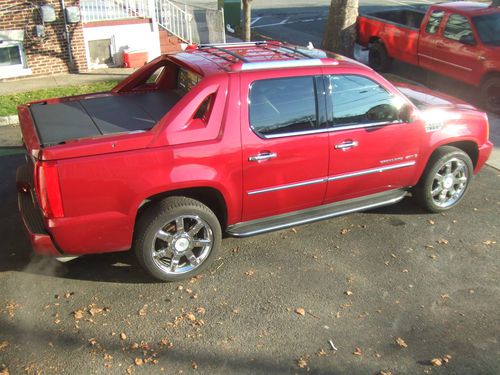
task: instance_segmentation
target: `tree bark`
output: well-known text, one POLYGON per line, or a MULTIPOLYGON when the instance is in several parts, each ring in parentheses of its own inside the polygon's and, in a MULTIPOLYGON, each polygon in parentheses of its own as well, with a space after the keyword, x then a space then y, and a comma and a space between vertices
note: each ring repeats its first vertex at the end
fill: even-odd
POLYGON ((356 22, 358 14, 359 0, 331 0, 329 15, 323 38, 322 49, 329 50, 347 56, 352 57, 354 53, 354 46, 356 39, 356 22))
POLYGON ((243 0, 243 37, 246 42, 251 41, 251 1, 253 0, 243 0))

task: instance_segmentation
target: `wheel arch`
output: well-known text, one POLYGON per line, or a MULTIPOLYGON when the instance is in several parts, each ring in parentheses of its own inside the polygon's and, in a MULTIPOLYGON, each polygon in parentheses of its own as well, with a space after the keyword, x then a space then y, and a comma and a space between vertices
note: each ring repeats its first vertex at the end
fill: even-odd
POLYGON ((480 84, 481 86, 488 80, 494 77, 496 78, 500 78, 500 71, 493 70, 485 73, 481 78, 480 84))
MULTIPOLYGON (((222 193, 215 188, 207 186, 201 187, 183 188, 166 191, 155 194, 144 199, 139 206, 136 216, 135 223, 136 224, 138 219, 146 209, 157 202, 172 196, 180 196, 194 199, 202 203, 212 210, 218 219, 222 229, 224 231, 227 226, 228 210, 226 202, 222 193)), ((134 232, 135 230, 135 225, 134 226, 134 232)))

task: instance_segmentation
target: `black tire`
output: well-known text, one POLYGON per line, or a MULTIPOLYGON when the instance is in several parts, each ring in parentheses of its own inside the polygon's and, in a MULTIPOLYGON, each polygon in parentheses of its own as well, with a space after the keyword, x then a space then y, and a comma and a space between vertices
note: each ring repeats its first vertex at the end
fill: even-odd
POLYGON ((216 257, 221 247, 222 233, 220 224, 216 216, 207 206, 196 200, 184 197, 169 197, 151 206, 142 214, 137 223, 133 247, 140 264, 154 278, 165 281, 177 281, 190 278, 204 271, 216 257))
POLYGON ((392 64, 392 58, 388 54, 386 49, 383 43, 379 41, 376 41, 371 44, 369 48, 369 65, 375 70, 381 72, 385 72, 389 70, 392 64))
POLYGON ((491 112, 500 113, 500 76, 495 76, 486 79, 481 86, 481 94, 482 102, 486 110, 491 112))
POLYGON ((446 211, 456 206, 463 198, 468 190, 473 173, 473 165, 471 159, 466 153, 459 149, 451 146, 443 146, 436 150, 431 157, 418 184, 414 189, 414 196, 422 207, 432 212, 441 212, 446 211), (437 176, 443 175, 443 179, 437 176), (446 169, 449 164, 450 170, 446 169))

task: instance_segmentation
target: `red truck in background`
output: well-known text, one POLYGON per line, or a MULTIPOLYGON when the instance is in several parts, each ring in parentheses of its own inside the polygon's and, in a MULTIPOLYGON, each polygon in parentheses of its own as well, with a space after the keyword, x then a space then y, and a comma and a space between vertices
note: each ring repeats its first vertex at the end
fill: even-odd
POLYGON ((178 280, 190 277, 206 269, 221 247, 222 233, 238 237, 258 234, 398 202, 412 189, 414 197, 429 211, 440 212, 456 206, 465 195, 473 175, 481 169, 492 151, 486 114, 465 103, 410 85, 395 86, 368 67, 344 57, 274 42, 258 42, 237 44, 193 46, 178 54, 161 56, 138 70, 110 92, 32 102, 18 108, 27 161, 17 172, 18 200, 25 228, 34 250, 45 255, 62 256, 134 250, 142 266, 153 276, 162 280, 178 280))
POLYGON ((392 59, 400 60, 464 82, 479 88, 485 108, 493 112, 500 112, 500 8, 484 3, 461 1, 431 5, 426 12, 407 8, 380 11, 358 16, 358 41, 361 45, 369 48, 369 65, 380 72, 389 69, 392 59))

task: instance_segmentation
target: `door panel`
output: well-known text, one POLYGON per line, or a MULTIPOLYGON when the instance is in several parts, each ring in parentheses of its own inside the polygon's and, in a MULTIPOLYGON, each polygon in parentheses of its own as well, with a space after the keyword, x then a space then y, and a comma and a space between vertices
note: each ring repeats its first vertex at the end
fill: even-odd
POLYGON ((395 93, 390 93, 378 83, 365 77, 349 75, 334 75, 327 77, 330 97, 326 108, 330 110, 332 129, 330 133, 330 159, 327 190, 325 203, 337 201, 407 186, 411 183, 414 176, 414 168, 419 151, 421 132, 417 123, 407 123, 400 120, 400 107, 406 101, 395 93))
POLYGON ((321 113, 325 109, 317 105, 318 87, 318 79, 312 76, 265 80, 269 72, 254 72, 242 75, 242 98, 249 98, 242 103, 242 112, 243 197, 243 209, 242 222, 319 205, 322 203, 326 189, 326 178, 328 170, 329 137, 326 129, 326 115, 321 113))
POLYGON ((445 16, 445 12, 441 10, 434 10, 427 19, 425 28, 422 28, 419 39, 418 50, 419 65, 424 68, 431 70, 437 70, 440 68, 436 66, 436 61, 433 57, 436 48, 437 36, 440 35, 443 24, 443 20, 445 16))

